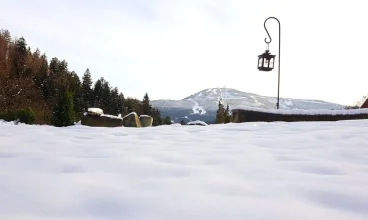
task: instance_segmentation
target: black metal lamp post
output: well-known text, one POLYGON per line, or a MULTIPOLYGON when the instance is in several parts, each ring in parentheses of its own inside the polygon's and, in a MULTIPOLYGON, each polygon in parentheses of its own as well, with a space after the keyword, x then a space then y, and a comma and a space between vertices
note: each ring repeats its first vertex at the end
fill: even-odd
POLYGON ((258 69, 261 71, 269 71, 273 70, 274 66, 274 63, 275 55, 270 54, 269 49, 269 44, 271 43, 272 39, 266 27, 266 22, 270 19, 274 19, 278 22, 279 26, 279 46, 278 65, 278 87, 277 102, 276 107, 277 105, 277 109, 279 109, 279 104, 280 84, 280 58, 281 38, 281 27, 280 22, 277 18, 273 17, 270 17, 266 19, 264 23, 264 27, 266 31, 269 38, 269 42, 265 37, 265 41, 267 45, 267 49, 266 49, 265 53, 262 54, 258 56, 258 69))

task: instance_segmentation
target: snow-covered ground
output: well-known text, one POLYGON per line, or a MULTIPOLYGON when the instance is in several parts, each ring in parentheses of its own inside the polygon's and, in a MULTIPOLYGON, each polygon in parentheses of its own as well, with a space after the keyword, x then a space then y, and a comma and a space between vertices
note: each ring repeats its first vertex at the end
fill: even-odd
POLYGON ((8 220, 95 219, 138 220, 313 220, 368 220, 368 119, 359 121, 278 123, 251 123, 203 126, 183 126, 177 125, 146 128, 92 128, 79 125, 66 128, 58 128, 46 126, 31 126, 0 122, 0 219, 8 220))

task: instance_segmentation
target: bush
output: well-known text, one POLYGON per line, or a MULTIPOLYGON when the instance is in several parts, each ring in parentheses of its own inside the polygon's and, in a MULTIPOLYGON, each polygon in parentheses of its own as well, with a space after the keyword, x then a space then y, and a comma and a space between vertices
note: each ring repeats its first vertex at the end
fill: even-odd
POLYGON ((4 114, 4 118, 2 118, 6 121, 14 121, 16 119, 16 115, 15 112, 11 111, 8 111, 4 114))
POLYGON ((15 117, 20 120, 19 121, 19 122, 27 124, 32 124, 34 122, 35 118, 35 114, 30 107, 25 109, 20 109, 16 111, 15 117))
POLYGON ((9 111, 9 110, 2 114, 0 112, 0 119, 2 119, 9 122, 12 121, 19 119, 19 122, 27 124, 32 124, 35 120, 35 114, 31 108, 28 108, 24 109, 19 109, 15 111, 9 111))

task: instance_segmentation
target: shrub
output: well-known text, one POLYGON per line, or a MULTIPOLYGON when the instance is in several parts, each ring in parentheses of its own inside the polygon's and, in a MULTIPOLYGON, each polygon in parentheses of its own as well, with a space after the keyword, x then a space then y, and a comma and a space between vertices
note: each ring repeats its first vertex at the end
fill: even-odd
POLYGON ((67 89, 65 93, 60 98, 58 102, 54 107, 53 109, 52 124, 57 127, 64 127, 74 125, 75 118, 74 109, 73 97, 73 93, 68 90, 70 89, 67 89))
POLYGON ((15 114, 15 118, 19 119, 19 122, 27 124, 32 124, 34 122, 35 118, 35 114, 30 107, 25 109, 21 109, 17 110, 15 114))
POLYGON ((35 120, 35 114, 31 108, 28 108, 24 109, 19 109, 15 111, 9 111, 9 110, 4 113, 0 113, 0 119, 2 119, 9 122, 12 121, 19 119, 19 122, 27 124, 32 124, 35 120))
POLYGON ((4 114, 4 118, 2 118, 6 121, 14 121, 16 119, 16 115, 15 112, 11 111, 8 111, 4 114))

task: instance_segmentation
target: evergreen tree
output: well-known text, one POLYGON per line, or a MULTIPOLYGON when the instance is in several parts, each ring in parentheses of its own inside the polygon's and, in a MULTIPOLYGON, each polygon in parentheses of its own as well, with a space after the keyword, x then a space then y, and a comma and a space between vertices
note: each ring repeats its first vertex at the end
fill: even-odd
POLYGON ((148 94, 146 93, 143 99, 142 104, 142 114, 147 115, 148 115, 152 116, 153 110, 151 105, 150 104, 150 100, 148 94))
POLYGON ((118 106, 119 114, 121 114, 123 116, 127 114, 127 110, 125 102, 125 98, 123 94, 124 93, 120 93, 119 95, 119 99, 118 106))
POLYGON ((9 31, 1 29, 0 32, 0 75, 3 75, 6 71, 7 73, 7 65, 9 61, 9 57, 11 41, 11 35, 9 31))
POLYGON ((110 91, 110 109, 109 113, 113 115, 123 114, 122 113, 122 111, 120 109, 120 101, 119 92, 117 88, 116 87, 110 91))
POLYGON ((59 64, 60 62, 58 58, 54 57, 53 57, 50 62, 49 67, 50 75, 55 75, 59 73, 60 72, 59 69, 59 64))
POLYGON ((34 81, 36 86, 40 89, 41 95, 41 96, 45 101, 48 97, 49 95, 48 86, 47 88, 48 70, 48 63, 47 58, 45 54, 43 54, 42 56, 41 54, 39 61, 39 65, 35 72, 34 81))
POLYGON ((68 75, 68 80, 70 81, 66 84, 69 85, 70 91, 71 92, 73 93, 73 98, 74 108, 76 120, 79 120, 82 115, 84 111, 83 105, 82 94, 81 86, 81 82, 78 75, 73 71, 68 75))
POLYGON ((224 123, 230 123, 231 121, 230 111, 229 108, 229 104, 227 104, 227 105, 224 116, 224 123))
POLYGON ((64 60, 60 62, 59 65, 59 72, 62 73, 67 73, 68 71, 68 63, 64 60))
POLYGON ((216 116, 216 124, 219 124, 224 123, 225 119, 225 117, 224 117, 226 113, 224 112, 226 111, 223 104, 222 103, 222 99, 220 99, 218 103, 218 108, 216 116))
POLYGON ((153 120, 152 126, 156 126, 164 124, 162 123, 162 119, 160 115, 160 111, 156 108, 154 108, 152 109, 152 113, 151 118, 152 116, 153 120))
POLYGON ((134 104, 133 99, 129 98, 128 97, 125 101, 126 113, 128 114, 135 111, 134 106, 134 104))
POLYGON ((23 70, 24 72, 22 76, 25 77, 32 77, 35 75, 36 69, 36 65, 38 65, 38 61, 40 56, 40 53, 38 49, 33 53, 32 54, 31 49, 28 45, 25 58, 24 70, 23 70))
POLYGON ((27 44, 24 38, 22 37, 20 38, 14 42, 14 44, 11 55, 11 62, 12 60, 11 69, 11 76, 16 77, 23 76, 24 74, 25 66, 27 58, 27 44))
POLYGON ((112 104, 114 103, 111 103, 110 92, 111 89, 108 81, 104 80, 102 86, 101 93, 100 108, 102 108, 105 113, 111 114, 111 111, 113 107, 112 104))
POLYGON ((65 60, 61 61, 57 58, 55 57, 50 61, 49 68, 49 74, 47 82, 47 89, 49 92, 49 98, 54 99, 52 98, 57 98, 58 94, 64 94, 68 85, 68 68, 67 70, 68 65, 66 61, 65 60))
POLYGON ((68 88, 67 90, 63 96, 62 96, 54 107, 53 111, 52 124, 57 127, 61 127, 70 126, 74 124, 75 118, 74 111, 73 96, 72 92, 70 92, 68 88))
POLYGON ((89 69, 87 68, 82 78, 82 86, 81 90, 83 99, 83 107, 86 112, 88 108, 93 106, 94 102, 93 104, 94 99, 93 96, 92 83, 93 85, 91 74, 89 69))
POLYGON ((99 107, 99 108, 103 107, 101 105, 101 101, 102 89, 104 80, 105 79, 101 78, 97 80, 94 86, 93 93, 93 106, 95 107, 99 107))
POLYGON ((171 125, 172 121, 171 123, 171 118, 168 116, 163 119, 163 124, 167 125, 171 125))

